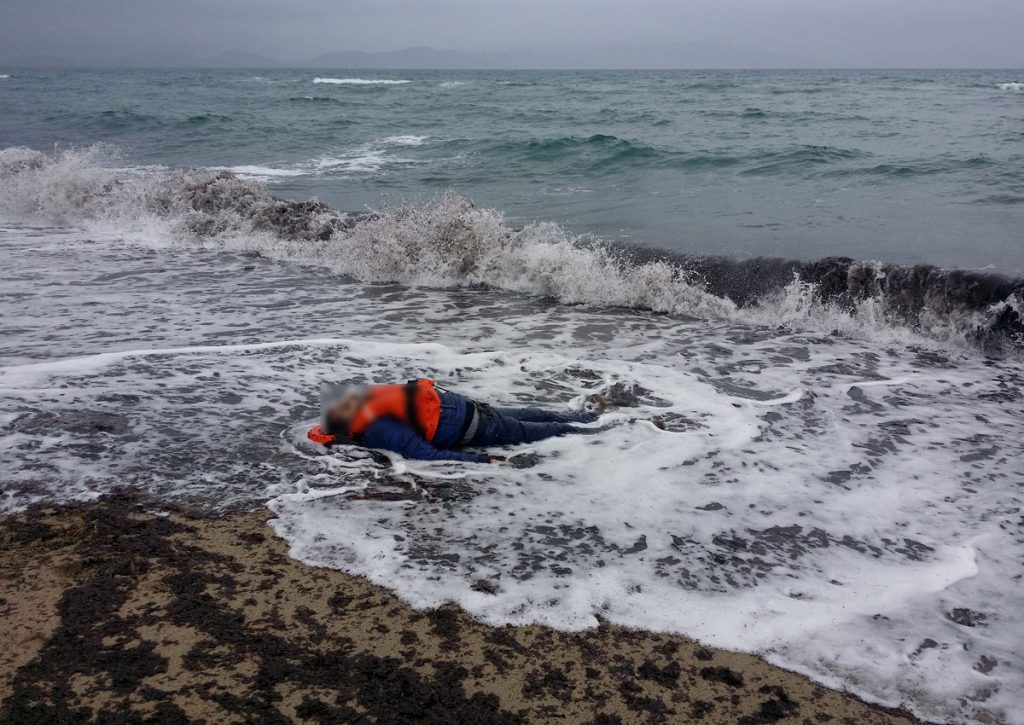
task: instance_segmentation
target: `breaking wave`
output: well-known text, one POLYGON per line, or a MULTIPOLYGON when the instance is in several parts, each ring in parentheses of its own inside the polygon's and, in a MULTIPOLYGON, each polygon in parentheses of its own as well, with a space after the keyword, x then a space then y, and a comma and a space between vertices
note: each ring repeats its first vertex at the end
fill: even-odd
POLYGON ((1004 82, 996 84, 997 88, 1004 91, 1024 91, 1024 82, 1016 81, 1010 82, 1004 82))
POLYGON ((573 235, 554 223, 535 223, 519 228, 510 225, 499 211, 478 207, 463 197, 446 193, 431 202, 353 214, 340 212, 319 201, 290 201, 274 198, 263 183, 227 172, 183 171, 124 176, 105 165, 105 149, 69 150, 51 156, 21 147, 0 150, 0 213, 55 223, 83 225, 152 243, 197 243, 325 267, 364 282, 389 282, 432 287, 480 286, 554 298, 562 303, 625 307, 829 334, 894 338, 922 336, 947 343, 966 343, 993 352, 1018 352, 1024 345, 1024 280, 971 271, 946 270, 926 265, 907 267, 833 257, 812 262, 776 259, 739 260, 717 257, 688 257, 641 248, 633 249, 573 235))
POLYGON ((401 79, 375 79, 318 77, 313 79, 313 83, 322 84, 349 85, 392 85, 407 84, 412 82, 411 80, 401 79))

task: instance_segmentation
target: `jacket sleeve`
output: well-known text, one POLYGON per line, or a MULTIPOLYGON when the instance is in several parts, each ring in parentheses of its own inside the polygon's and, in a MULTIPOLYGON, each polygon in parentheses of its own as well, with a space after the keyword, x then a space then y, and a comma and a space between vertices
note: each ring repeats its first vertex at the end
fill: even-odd
POLYGON ((481 463, 491 462, 488 454, 477 454, 437 448, 422 438, 409 426, 397 420, 386 418, 381 418, 371 424, 362 436, 362 443, 368 447, 392 451, 410 459, 437 461, 442 460, 481 463))

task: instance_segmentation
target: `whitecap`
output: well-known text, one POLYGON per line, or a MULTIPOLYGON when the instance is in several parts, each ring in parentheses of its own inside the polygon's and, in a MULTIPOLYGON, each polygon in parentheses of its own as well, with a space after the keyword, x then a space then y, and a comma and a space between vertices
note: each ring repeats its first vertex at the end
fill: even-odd
MULTIPOLYGON (((228 171, 246 180, 267 183, 303 176, 324 176, 374 173, 382 171, 387 165, 415 163, 412 159, 391 156, 375 145, 356 148, 336 155, 327 154, 308 160, 280 166, 271 166, 255 164, 218 167, 211 168, 211 171, 228 171)), ((424 137, 395 137, 391 139, 384 139, 381 143, 397 145, 418 145, 424 137)))
POLYGON ((305 174, 303 170, 296 168, 280 168, 258 165, 236 165, 238 166, 218 167, 218 170, 228 171, 242 177, 257 180, 268 180, 281 177, 292 177, 301 176, 305 174))
POLYGON ((384 138, 381 143, 396 145, 411 146, 418 146, 423 144, 429 136, 424 135, 397 135, 384 138))
POLYGON ((316 77, 312 83, 346 85, 394 85, 411 83, 411 80, 399 79, 378 79, 346 78, 316 77))
POLYGON ((316 173, 323 174, 341 171, 341 172, 370 173, 379 171, 387 163, 388 159, 382 152, 368 149, 363 151, 340 156, 324 156, 312 162, 312 168, 316 173))
POLYGON ((996 83, 996 88, 1005 91, 1024 91, 1024 82, 1016 81, 1009 82, 996 83))

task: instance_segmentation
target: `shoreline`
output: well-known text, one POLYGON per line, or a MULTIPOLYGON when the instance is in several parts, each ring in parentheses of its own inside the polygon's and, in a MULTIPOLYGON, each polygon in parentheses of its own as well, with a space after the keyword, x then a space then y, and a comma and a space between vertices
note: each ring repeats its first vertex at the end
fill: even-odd
POLYGON ((745 654, 707 648, 686 637, 633 630, 607 624, 581 632, 561 632, 537 625, 495 628, 477 622, 453 604, 429 611, 415 611, 386 589, 341 571, 311 567, 288 557, 287 544, 266 525, 272 514, 264 510, 212 518, 151 514, 137 497, 120 493, 86 504, 39 507, 0 519, 0 636, 11 645, 0 656, 0 722, 148 719, 159 721, 427 721, 512 723, 558 719, 570 722, 917 723, 909 713, 871 705, 745 654))

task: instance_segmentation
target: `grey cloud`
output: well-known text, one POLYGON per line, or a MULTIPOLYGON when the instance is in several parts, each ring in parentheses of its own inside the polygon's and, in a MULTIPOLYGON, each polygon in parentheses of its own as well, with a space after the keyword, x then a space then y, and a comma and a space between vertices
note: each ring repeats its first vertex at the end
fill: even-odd
POLYGON ((162 62, 208 59, 225 52, 255 53, 289 62, 330 52, 391 50, 422 46, 490 54, 502 62, 600 67, 611 65, 724 65, 751 65, 1021 67, 1024 63, 1020 32, 1024 25, 1024 4, 1018 0, 778 0, 690 0, 686 2, 663 0, 298 0, 160 0, 7 0, 0 12, 0 61, 46 57, 80 63, 107 63, 123 59, 162 62))

